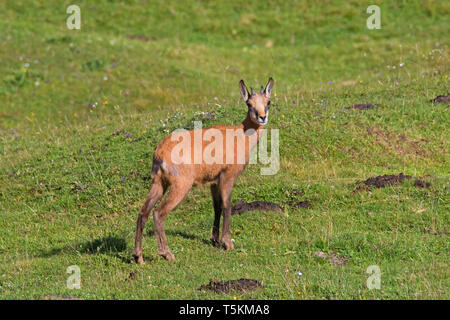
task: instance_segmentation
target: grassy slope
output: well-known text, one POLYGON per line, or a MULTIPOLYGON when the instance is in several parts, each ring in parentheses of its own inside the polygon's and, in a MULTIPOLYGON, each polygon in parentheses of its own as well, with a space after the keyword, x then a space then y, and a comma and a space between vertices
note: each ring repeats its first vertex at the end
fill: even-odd
POLYGON ((254 278, 264 282, 266 290, 235 295, 239 298, 337 299, 348 298, 449 298, 448 235, 427 233, 448 230, 449 215, 448 194, 448 107, 429 103, 429 99, 448 92, 448 23, 449 5, 440 1, 381 2, 382 29, 370 31, 365 26, 367 3, 358 1, 299 1, 294 4, 279 0, 264 5, 259 1, 194 2, 158 1, 79 1, 82 12, 82 31, 68 31, 65 25, 67 1, 17 1, 0 4, 0 80, 0 298, 33 298, 66 293, 86 298, 233 298, 197 290, 211 278, 222 279, 254 278), (166 224, 168 240, 177 260, 170 264, 158 258, 150 220, 144 240, 144 256, 149 263, 142 267, 130 263, 136 216, 149 186, 150 160, 155 145, 169 130, 190 125, 192 120, 201 118, 197 111, 214 111, 217 118, 204 124, 237 124, 246 112, 236 85, 241 77, 254 87, 265 82, 270 74, 276 79, 275 93, 269 128, 280 128, 281 169, 276 176, 260 176, 260 165, 248 167, 236 185, 233 200, 265 200, 280 203, 291 199, 294 188, 306 191, 302 198, 312 202, 312 209, 288 210, 286 215, 268 212, 252 212, 233 217, 231 226, 236 250, 227 253, 207 245, 213 218, 209 189, 195 189, 169 217, 166 224), (399 186, 353 194, 355 182, 376 175, 401 172, 426 178, 433 185, 428 189, 415 188, 411 180, 399 186), (70 264, 81 267, 82 290, 66 290, 66 269, 70 264), (379 264, 382 274, 382 290, 366 289, 366 267, 379 264), (312 256, 318 250, 351 258, 342 269, 312 256), (353 103, 379 103, 376 109, 364 111, 344 109, 353 103), (124 281, 132 271, 136 273, 138 281, 124 281), (148 42, 128 37, 144 34, 148 42))

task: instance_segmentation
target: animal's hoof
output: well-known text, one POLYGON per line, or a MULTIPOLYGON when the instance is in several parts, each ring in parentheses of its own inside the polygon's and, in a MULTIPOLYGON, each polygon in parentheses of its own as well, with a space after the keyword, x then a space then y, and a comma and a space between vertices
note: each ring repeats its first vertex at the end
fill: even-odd
POLYGON ((136 264, 144 264, 144 260, 142 256, 143 255, 135 256, 137 255, 133 255, 134 261, 135 259, 136 264))
POLYGON ((226 240, 222 240, 222 243, 225 250, 230 251, 228 250, 232 250, 234 249, 234 245, 232 241, 228 239, 226 240))
POLYGON ((175 260, 175 256, 169 251, 170 252, 162 253, 158 254, 168 261, 173 261, 175 260))
POLYGON ((211 235, 210 240, 213 246, 218 247, 220 244, 220 240, 219 242, 218 236, 211 235))

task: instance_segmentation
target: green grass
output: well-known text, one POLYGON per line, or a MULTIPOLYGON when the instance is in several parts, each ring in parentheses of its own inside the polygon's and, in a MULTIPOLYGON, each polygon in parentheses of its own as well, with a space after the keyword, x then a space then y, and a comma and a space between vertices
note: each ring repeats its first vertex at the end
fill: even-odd
POLYGON ((68 294, 88 299, 256 299, 449 299, 449 207, 448 104, 433 104, 428 100, 449 92, 449 4, 444 1, 267 1, 184 2, 180 1, 78 1, 83 21, 80 31, 66 29, 66 8, 72 1, 30 1, 3 1, 0 9, 0 299, 37 299, 53 295, 68 294), (263 200, 283 203, 293 199, 293 189, 304 190, 300 200, 311 201, 311 209, 288 210, 284 213, 255 211, 232 217, 231 228, 236 250, 227 253, 207 244, 214 219, 209 188, 194 189, 180 206, 172 212, 166 222, 167 239, 177 261, 170 263, 158 258, 152 220, 148 222, 144 236, 144 267, 131 263, 136 218, 150 184, 151 161, 154 147, 168 133, 202 118, 200 111, 216 113, 215 119, 205 121, 203 125, 238 124, 245 116, 246 108, 239 95, 238 82, 242 77, 253 88, 265 83, 270 75, 276 80, 268 128, 280 129, 280 171, 274 176, 260 176, 261 165, 252 165, 240 176, 233 193, 233 202, 263 200), (417 188, 412 181, 382 189, 354 193, 355 184, 372 176, 402 172, 431 182, 431 188, 417 188), (261 280, 267 288, 249 293, 218 294, 197 290, 211 278, 226 280, 244 277, 261 280), (373 3, 381 6, 381 30, 366 29, 367 7, 373 3), (77 264, 81 270, 81 290, 66 289, 66 268, 77 264), (377 264, 381 270, 381 290, 369 290, 366 285, 368 266, 377 264), (341 268, 314 256, 316 250, 347 257, 350 261, 341 268), (374 103, 379 107, 362 111, 347 108, 354 103, 374 103), (136 272, 136 280, 126 281, 131 272, 136 272))

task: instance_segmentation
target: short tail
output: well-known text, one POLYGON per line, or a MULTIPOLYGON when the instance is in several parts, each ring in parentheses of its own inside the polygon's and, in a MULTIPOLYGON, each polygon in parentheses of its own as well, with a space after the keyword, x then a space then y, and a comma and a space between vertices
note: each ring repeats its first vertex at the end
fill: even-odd
POLYGON ((161 169, 162 163, 163 165, 163 160, 156 158, 154 158, 153 161, 151 176, 153 179, 156 176, 161 169))

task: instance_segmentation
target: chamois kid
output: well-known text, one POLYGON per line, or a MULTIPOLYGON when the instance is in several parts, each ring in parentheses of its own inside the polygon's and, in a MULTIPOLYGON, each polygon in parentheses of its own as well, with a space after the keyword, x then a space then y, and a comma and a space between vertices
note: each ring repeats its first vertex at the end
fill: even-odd
POLYGON ((184 132, 183 138, 191 141, 184 141, 189 148, 182 150, 183 161, 179 161, 179 148, 179 138, 175 137, 175 132, 171 133, 159 143, 154 152, 152 170, 152 184, 143 206, 138 215, 134 250, 132 254, 137 264, 144 263, 142 252, 142 242, 143 230, 151 210, 168 190, 167 195, 153 212, 154 228, 159 255, 170 261, 174 260, 174 256, 170 251, 168 246, 164 228, 164 222, 170 212, 182 201, 193 186, 209 184, 211 190, 215 217, 210 239, 214 245, 218 246, 222 245, 226 250, 232 250, 234 246, 231 240, 230 232, 231 202, 232 190, 236 179, 243 170, 249 159, 251 149, 258 143, 263 127, 267 124, 270 102, 270 96, 275 82, 271 77, 265 87, 255 93, 253 88, 250 93, 242 79, 239 84, 241 94, 248 108, 245 120, 239 126, 230 126, 218 125, 210 128, 196 129, 184 132), (219 228, 221 214, 223 218, 222 235, 219 240, 219 228), (213 143, 215 148, 211 151, 213 143), (205 156, 209 151, 210 156, 205 156), (234 144, 236 138, 238 143, 234 144))

